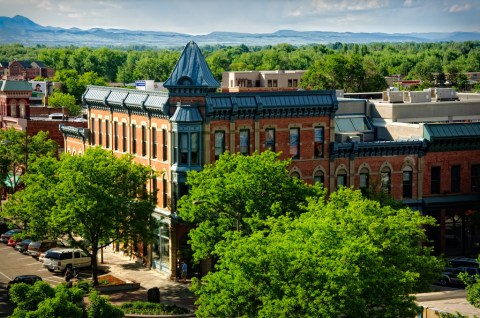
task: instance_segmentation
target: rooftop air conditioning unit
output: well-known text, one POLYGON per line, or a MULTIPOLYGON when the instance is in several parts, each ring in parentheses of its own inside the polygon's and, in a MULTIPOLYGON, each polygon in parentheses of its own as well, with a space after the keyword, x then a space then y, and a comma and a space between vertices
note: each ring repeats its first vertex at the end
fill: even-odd
POLYGON ((434 93, 435 91, 435 97, 437 101, 443 101, 454 100, 458 100, 458 96, 455 90, 451 88, 435 88, 434 93))
POLYGON ((384 102, 395 103, 403 103, 403 92, 399 91, 384 91, 382 94, 382 98, 384 102))
POLYGON ((403 97, 404 95, 404 102, 412 103, 416 103, 431 102, 431 95, 430 91, 405 91, 403 97))

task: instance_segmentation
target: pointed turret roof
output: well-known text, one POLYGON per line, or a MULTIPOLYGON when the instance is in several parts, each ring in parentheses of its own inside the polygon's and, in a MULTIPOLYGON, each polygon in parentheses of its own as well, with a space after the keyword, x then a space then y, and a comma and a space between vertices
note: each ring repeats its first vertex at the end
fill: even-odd
POLYGON ((168 79, 164 82, 164 86, 172 93, 189 93, 210 92, 215 90, 220 87, 220 83, 215 79, 198 46, 194 41, 190 41, 185 47, 173 71, 168 79))

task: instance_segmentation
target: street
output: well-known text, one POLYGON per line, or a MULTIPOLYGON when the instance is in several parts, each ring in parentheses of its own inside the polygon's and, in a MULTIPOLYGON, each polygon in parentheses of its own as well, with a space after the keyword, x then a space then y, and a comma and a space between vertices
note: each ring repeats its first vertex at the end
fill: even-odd
MULTIPOLYGON (((49 283, 53 287, 65 281, 62 273, 58 272, 52 273, 42 267, 42 263, 30 256, 22 254, 11 247, 3 243, 0 243, 0 318, 7 317, 13 312, 13 308, 8 299, 6 290, 8 282, 12 280, 19 275, 31 274, 40 276, 45 282, 49 283)), ((90 275, 90 271, 81 271, 81 277, 86 278, 90 275)))

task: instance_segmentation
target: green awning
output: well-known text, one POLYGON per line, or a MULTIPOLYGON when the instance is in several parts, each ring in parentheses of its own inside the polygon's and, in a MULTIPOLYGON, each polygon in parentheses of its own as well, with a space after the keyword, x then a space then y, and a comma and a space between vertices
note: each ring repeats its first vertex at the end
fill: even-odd
POLYGON ((467 195, 454 195, 446 196, 434 197, 422 198, 426 206, 457 206, 465 204, 480 204, 480 195, 476 194, 471 194, 467 195))

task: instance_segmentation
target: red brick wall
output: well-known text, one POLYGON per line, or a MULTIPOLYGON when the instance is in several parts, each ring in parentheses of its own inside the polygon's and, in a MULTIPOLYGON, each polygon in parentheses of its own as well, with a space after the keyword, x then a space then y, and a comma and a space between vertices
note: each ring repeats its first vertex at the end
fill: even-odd
POLYGON ((59 129, 59 124, 64 124, 70 126, 78 127, 82 127, 87 128, 87 122, 78 122, 56 121, 51 121, 29 120, 27 126, 27 130, 29 135, 31 136, 36 134, 40 131, 49 131, 49 137, 57 142, 60 148, 64 148, 64 142, 63 133, 59 129))
POLYGON ((466 194, 471 193, 471 175, 470 169, 472 164, 480 164, 480 149, 478 150, 457 151, 441 152, 428 152, 424 159, 423 191, 425 197, 431 196, 431 168, 436 166, 440 167, 441 174, 440 181, 440 195, 448 194, 451 193, 451 167, 455 165, 460 165, 460 193, 466 194))

